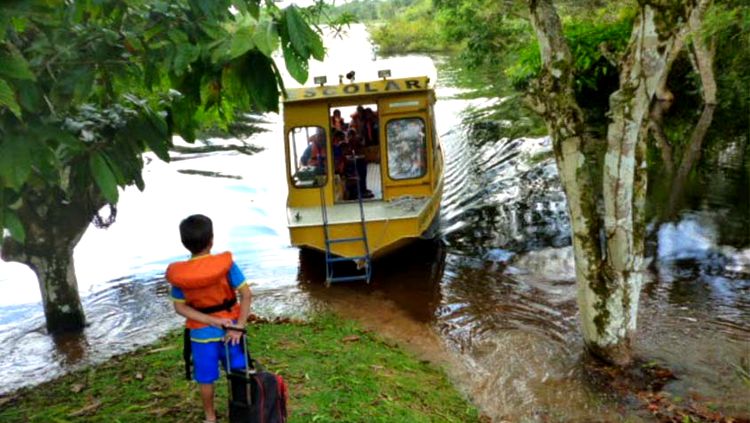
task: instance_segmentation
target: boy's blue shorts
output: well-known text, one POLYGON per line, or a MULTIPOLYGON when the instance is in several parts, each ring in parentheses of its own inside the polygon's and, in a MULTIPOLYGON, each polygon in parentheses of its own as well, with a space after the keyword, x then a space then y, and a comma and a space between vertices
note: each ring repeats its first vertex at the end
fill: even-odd
MULTIPOLYGON (((194 380, 201 384, 210 384, 216 381, 219 377, 219 362, 226 371, 226 356, 225 345, 223 341, 205 342, 199 342, 191 341, 191 345, 193 358, 193 366, 194 380)), ((229 352, 231 365, 231 369, 244 369, 245 365, 245 359, 243 355, 243 349, 241 344, 233 345, 229 344, 229 352)))

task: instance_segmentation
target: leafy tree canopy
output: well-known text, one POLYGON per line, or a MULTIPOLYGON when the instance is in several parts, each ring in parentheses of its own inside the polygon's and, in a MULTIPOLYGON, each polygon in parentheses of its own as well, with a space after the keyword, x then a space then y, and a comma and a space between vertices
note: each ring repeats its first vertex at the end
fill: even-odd
POLYGON ((225 128, 240 111, 276 111, 283 83, 272 56, 281 47, 288 71, 298 82, 307 80, 309 58, 323 60, 324 46, 317 30, 308 24, 314 10, 290 6, 282 10, 269 0, 80 0, 19 0, 5 1, 0 12, 0 190, 0 228, 7 228, 16 240, 23 242, 27 235, 20 211, 28 195, 61 197, 63 204, 84 200, 98 205, 118 202, 118 188, 133 184, 144 189, 142 153, 149 150, 168 162, 173 133, 193 142, 199 129, 217 126, 225 128))

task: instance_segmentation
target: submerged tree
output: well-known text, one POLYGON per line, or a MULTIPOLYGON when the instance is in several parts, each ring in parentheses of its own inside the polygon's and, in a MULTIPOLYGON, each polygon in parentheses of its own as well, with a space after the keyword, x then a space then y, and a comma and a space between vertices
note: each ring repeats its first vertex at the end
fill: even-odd
POLYGON ((167 162, 174 134, 192 142, 199 129, 218 125, 225 128, 239 112, 277 110, 283 82, 271 55, 281 47, 289 74, 301 82, 307 79, 307 62, 312 58, 322 60, 325 51, 319 34, 310 28, 307 11, 291 6, 280 10, 273 2, 257 0, 173 1, 107 0, 94 2, 50 0, 4 2, 0 14, 0 207, 0 231, 7 229, 12 237, 2 237, 2 258, 28 264, 38 277, 49 332, 79 330, 86 323, 78 292, 73 260, 73 249, 103 205, 118 203, 118 188, 134 184, 142 191, 143 152, 151 151, 167 162))
POLYGON ((571 222, 581 324, 586 345, 593 354, 609 362, 622 365, 631 361, 630 341, 635 329, 644 268, 645 204, 647 182, 646 145, 650 106, 658 88, 663 87, 674 57, 689 29, 688 22, 699 26, 710 0, 689 0, 683 1, 651 0, 639 1, 628 47, 618 60, 619 86, 609 97, 608 124, 606 128, 606 142, 599 141, 587 130, 589 125, 576 99, 574 88, 575 77, 573 59, 556 10, 551 0, 528 0, 530 19, 538 39, 542 67, 538 77, 528 91, 532 106, 544 119, 553 142, 553 147, 561 179, 567 198, 571 222))

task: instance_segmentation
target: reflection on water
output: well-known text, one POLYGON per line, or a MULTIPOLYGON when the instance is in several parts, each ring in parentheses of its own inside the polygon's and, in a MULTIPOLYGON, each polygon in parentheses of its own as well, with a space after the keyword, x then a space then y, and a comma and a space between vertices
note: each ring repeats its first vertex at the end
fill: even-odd
MULTIPOLYGON (((493 103, 487 99, 461 100, 462 92, 440 76, 436 116, 447 154, 446 182, 441 220, 444 243, 418 243, 375 262, 373 283, 324 286, 325 268, 322 255, 289 247, 285 218, 286 187, 279 116, 268 115, 262 131, 249 140, 264 149, 250 157, 235 150, 178 153, 170 165, 152 159, 146 168, 144 194, 128 188, 122 193, 117 223, 107 230, 89 229, 75 252, 81 294, 89 324, 80 336, 53 338, 46 335, 37 284, 28 270, 17 264, 0 263, 0 336, 0 393, 52 378, 67 371, 149 343, 181 323, 167 297, 168 289, 162 275, 167 263, 186 256, 178 237, 177 222, 189 213, 204 213, 214 218, 216 251, 229 249, 252 284, 255 312, 264 316, 299 316, 330 307, 409 347, 425 359, 443 364, 458 386, 496 421, 618 421, 624 413, 634 421, 649 419, 634 403, 623 403, 589 384, 582 361, 583 344, 578 331, 573 266, 566 207, 546 138, 488 139, 480 121, 463 124, 461 111, 493 103)), ((701 165, 705 173, 723 176, 707 181, 711 188, 689 189, 683 211, 669 221, 652 225, 649 240, 652 262, 649 282, 644 286, 636 350, 641 356, 671 366, 679 378, 664 389, 684 399, 696 391, 725 412, 747 416, 748 387, 739 380, 737 368, 750 357, 750 206, 738 192, 746 187, 742 161, 737 159, 744 146, 706 155, 701 165)), ((389 60, 394 76, 432 63, 423 55, 389 60)), ((340 59, 366 40, 362 27, 357 27, 353 39, 335 41, 350 47, 331 51, 340 59)), ((346 60, 370 61, 371 54, 360 50, 346 60)), ((320 74, 325 68, 314 66, 311 75, 320 74)))

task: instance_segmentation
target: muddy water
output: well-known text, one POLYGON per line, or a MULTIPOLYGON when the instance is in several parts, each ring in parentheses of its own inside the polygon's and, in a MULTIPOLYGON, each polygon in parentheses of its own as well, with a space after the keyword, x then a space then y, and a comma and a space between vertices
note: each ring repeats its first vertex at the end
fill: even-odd
MULTIPOLYGON (((427 359, 444 365, 458 387, 496 421, 617 421, 625 414, 635 421, 649 419, 633 402, 614 397, 592 384, 582 362, 582 341, 577 329, 574 278, 565 204, 546 139, 489 140, 481 129, 496 122, 465 123, 468 109, 494 102, 487 99, 461 100, 462 92, 441 75, 436 113, 447 156, 446 185, 441 218, 442 243, 421 242, 376 263, 372 285, 348 284, 325 288, 322 256, 290 247, 285 225, 285 186, 280 118, 267 114, 263 132, 248 141, 265 149, 251 157, 234 152, 177 155, 170 165, 153 159, 146 167, 146 192, 128 189, 122 194, 117 223, 108 230, 89 229, 75 252, 79 284, 89 324, 83 335, 56 339, 46 336, 38 289, 30 272, 21 266, 0 262, 0 388, 0 393, 36 383, 151 342, 180 324, 168 300, 163 271, 168 262, 185 257, 177 235, 177 222, 189 213, 202 212, 215 219, 216 250, 231 249, 255 291, 255 312, 265 316, 302 316, 328 307, 357 320, 427 359)), ((646 359, 671 366, 679 378, 665 389, 685 399, 697 393, 723 411, 747 416, 750 392, 738 376, 750 359, 750 238, 747 205, 736 194, 747 187, 747 175, 742 173, 741 146, 732 154, 707 154, 705 166, 714 186, 693 186, 679 213, 650 225, 651 281, 644 287, 636 351, 646 359)), ((351 63, 363 80, 381 66, 368 64, 373 57, 362 28, 357 27, 349 38, 329 40, 333 63, 351 63)), ((435 77, 434 61, 422 55, 392 59, 386 64, 398 77, 422 68, 435 77)), ((327 73, 330 81, 347 70, 315 65, 310 74, 327 73)))

